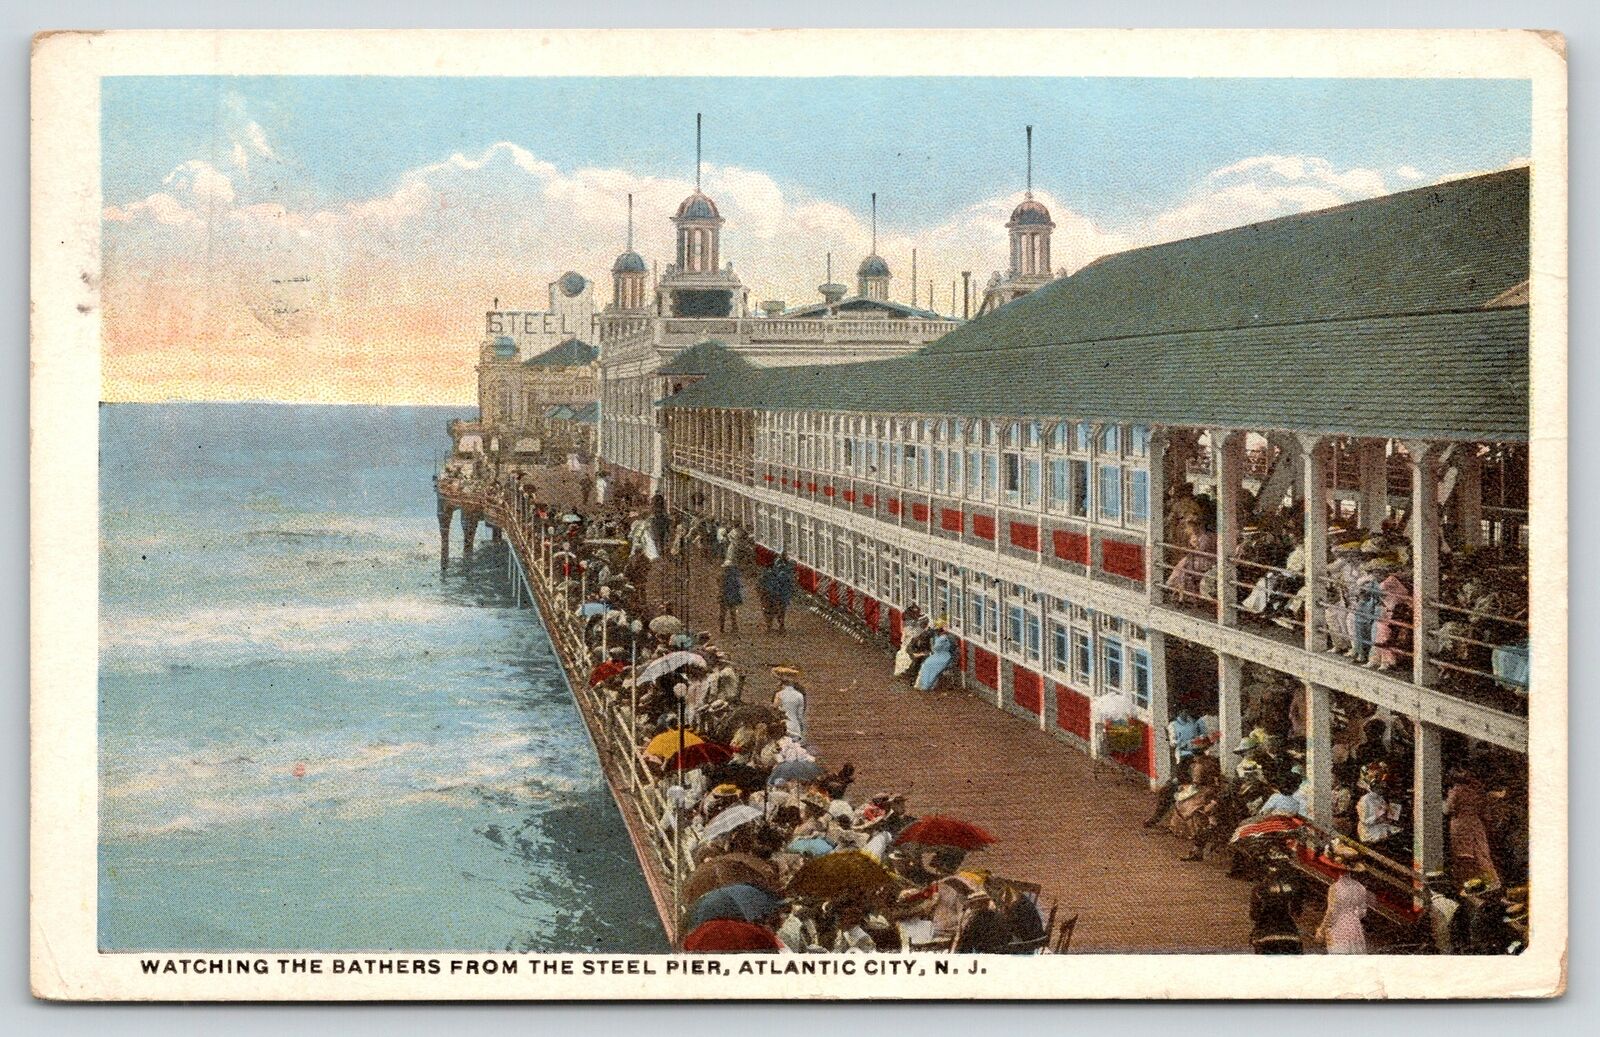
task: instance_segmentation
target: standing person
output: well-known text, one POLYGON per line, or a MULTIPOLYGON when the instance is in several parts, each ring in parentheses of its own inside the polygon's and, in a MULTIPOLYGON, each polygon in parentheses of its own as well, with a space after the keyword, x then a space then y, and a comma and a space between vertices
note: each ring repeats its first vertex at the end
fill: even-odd
POLYGON ((1253 925, 1250 940, 1256 954, 1303 954, 1303 938, 1296 919, 1302 904, 1305 892, 1281 860, 1268 864, 1266 875, 1252 891, 1250 914, 1253 925))
POLYGON ((1449 819, 1450 852, 1456 880, 1463 883, 1474 878, 1482 879, 1490 888, 1500 885, 1501 880, 1494 863, 1485 822, 1487 802, 1484 786, 1471 772, 1458 768, 1449 774, 1450 784, 1442 810, 1449 819))
POLYGON ((1173 805, 1176 794, 1189 772, 1189 762, 1210 745, 1205 724, 1188 701, 1180 700, 1173 718, 1168 722, 1168 740, 1172 757, 1171 778, 1159 791, 1156 805, 1151 815, 1144 823, 1144 828, 1152 828, 1161 823, 1173 805))
POLYGON ((912 656, 911 648, 925 629, 924 618, 919 606, 913 604, 905 610, 902 619, 902 629, 899 648, 895 657, 893 675, 899 677, 910 673, 920 663, 912 656))
POLYGON ((931 691, 952 660, 954 649, 954 639, 948 634, 946 620, 942 617, 934 623, 935 634, 930 654, 923 662, 919 671, 915 686, 920 691, 931 691))
POLYGON ((1339 878, 1329 887, 1326 913, 1316 932, 1316 938, 1324 943, 1329 954, 1365 954, 1367 949, 1363 920, 1371 906, 1371 896, 1367 888, 1354 877, 1355 872, 1364 869, 1360 863, 1340 864, 1339 878))
POLYGON ((786 613, 795 589, 794 569, 785 551, 779 555, 761 576, 759 586, 764 596, 764 605, 768 610, 764 615, 769 632, 775 621, 778 633, 785 634, 786 613))
POLYGON ((651 499, 650 528, 657 550, 663 553, 666 552, 671 531, 671 522, 663 495, 657 492, 651 499))
POLYGON ((718 627, 720 632, 727 632, 730 622, 733 633, 738 631, 738 608, 743 602, 742 582, 738 568, 732 560, 725 560, 721 567, 721 586, 718 627))
POLYGON ((806 696, 798 681, 801 672, 794 667, 779 666, 772 670, 774 676, 778 677, 781 684, 773 699, 773 704, 784 713, 788 735, 798 741, 803 742, 805 738, 805 722, 806 696))

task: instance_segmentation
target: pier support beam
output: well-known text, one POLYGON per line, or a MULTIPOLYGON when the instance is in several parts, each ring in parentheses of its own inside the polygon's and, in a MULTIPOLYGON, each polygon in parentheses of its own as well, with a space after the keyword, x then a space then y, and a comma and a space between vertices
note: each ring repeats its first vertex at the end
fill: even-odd
POLYGON ((438 504, 437 513, 440 535, 440 564, 442 569, 447 567, 449 559, 450 528, 454 513, 456 509, 441 498, 438 504))
POLYGON ((479 513, 462 509, 460 517, 460 521, 463 537, 463 557, 469 557, 473 554, 477 528, 482 517, 479 513))

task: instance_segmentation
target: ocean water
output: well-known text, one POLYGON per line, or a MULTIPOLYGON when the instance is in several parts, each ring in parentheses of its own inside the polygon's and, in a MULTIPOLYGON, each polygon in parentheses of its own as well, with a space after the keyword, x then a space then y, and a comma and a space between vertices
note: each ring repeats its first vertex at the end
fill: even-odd
POLYGON ((665 940, 620 818, 537 614, 511 608, 503 549, 481 529, 478 555, 464 565, 456 527, 450 569, 441 574, 430 475, 447 444, 448 409, 281 406, 262 404, 140 404, 101 407, 100 816, 98 939, 103 949, 664 951, 665 940))

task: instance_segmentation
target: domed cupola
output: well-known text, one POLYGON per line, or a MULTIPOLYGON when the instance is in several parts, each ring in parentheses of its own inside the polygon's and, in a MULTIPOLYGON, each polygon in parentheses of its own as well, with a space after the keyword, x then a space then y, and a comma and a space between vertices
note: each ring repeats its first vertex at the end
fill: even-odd
POLYGON ((633 235, 633 198, 631 192, 628 196, 628 233, 626 250, 617 257, 612 266, 613 284, 613 310, 638 310, 646 308, 645 296, 647 277, 647 269, 644 259, 634 250, 633 235))
POLYGON ((701 189, 701 119, 697 113, 695 191, 682 202, 672 220, 676 227, 677 247, 676 263, 679 271, 692 274, 714 273, 720 266, 720 228, 724 222, 715 204, 701 189))
POLYGON ((879 301, 887 301, 891 272, 885 260, 877 254, 876 242, 876 194, 872 193, 872 249, 870 254, 862 260, 857 272, 858 284, 858 295, 863 298, 879 301))
POLYGON ((1027 140, 1027 176, 1024 200, 1015 207, 1006 226, 1010 236, 1011 277, 1040 277, 1048 279, 1051 275, 1050 236, 1055 226, 1047 207, 1033 198, 1031 187, 1032 161, 1032 126, 1026 128, 1027 140))
POLYGON ((724 221, 714 201, 701 190, 702 149, 701 140, 702 116, 696 113, 696 161, 694 190, 680 205, 671 219, 675 229, 676 245, 675 261, 669 264, 657 287, 668 317, 717 318, 744 316, 747 294, 732 270, 732 264, 723 262, 720 247, 720 232, 724 221))

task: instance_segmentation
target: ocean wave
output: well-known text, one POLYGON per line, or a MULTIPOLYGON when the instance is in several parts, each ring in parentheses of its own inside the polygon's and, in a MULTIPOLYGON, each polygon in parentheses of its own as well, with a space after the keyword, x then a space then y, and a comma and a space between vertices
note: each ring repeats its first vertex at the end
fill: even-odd
POLYGON ((214 745, 198 752, 163 749, 158 753, 104 760, 100 810, 102 837, 131 840, 200 833, 218 828, 329 814, 344 819, 373 817, 398 807, 433 804, 468 810, 494 805, 513 809, 559 802, 598 787, 592 763, 574 756, 579 746, 550 746, 541 752, 524 734, 502 731, 484 735, 456 732, 438 741, 386 741, 328 745, 311 739, 297 744, 214 745))
POLYGON ((358 652, 373 658, 437 646, 443 651, 472 644, 472 632, 487 618, 434 599, 414 596, 365 598, 319 603, 288 603, 190 609, 186 611, 154 612, 109 608, 102 612, 100 627, 101 663, 117 667, 237 665, 283 657, 312 656, 334 658, 358 652))

